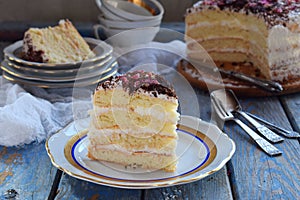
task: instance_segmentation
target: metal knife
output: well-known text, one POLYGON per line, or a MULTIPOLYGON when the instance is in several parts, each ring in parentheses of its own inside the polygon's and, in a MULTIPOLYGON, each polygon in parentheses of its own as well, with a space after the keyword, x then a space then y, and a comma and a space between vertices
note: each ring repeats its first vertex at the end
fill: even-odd
POLYGON ((211 70, 216 73, 217 72, 219 72, 225 75, 236 78, 240 80, 247 81, 245 82, 251 83, 256 86, 267 91, 272 92, 282 92, 283 90, 283 88, 281 84, 277 82, 268 80, 261 79, 247 75, 242 73, 229 70, 225 70, 221 68, 213 66, 209 66, 205 63, 201 63, 200 61, 196 61, 192 59, 190 59, 190 63, 195 67, 195 66, 199 66, 200 68, 204 68, 210 70, 211 70))
POLYGON ((243 117, 251 124, 255 127, 256 131, 273 143, 282 142, 284 139, 271 130, 266 126, 261 123, 257 122, 259 121, 257 120, 243 111, 236 111, 237 113, 243 117))
POLYGON ((283 87, 278 82, 266 80, 261 79, 254 77, 249 76, 238 72, 232 71, 229 70, 229 71, 221 69, 222 68, 216 68, 213 70, 218 70, 220 73, 236 78, 253 84, 265 90, 272 92, 279 92, 283 91, 283 87))
POLYGON ((282 128, 263 119, 252 114, 248 112, 247 113, 247 114, 258 121, 262 123, 270 129, 275 132, 288 138, 300 138, 300 133, 299 133, 295 131, 289 131, 282 128))

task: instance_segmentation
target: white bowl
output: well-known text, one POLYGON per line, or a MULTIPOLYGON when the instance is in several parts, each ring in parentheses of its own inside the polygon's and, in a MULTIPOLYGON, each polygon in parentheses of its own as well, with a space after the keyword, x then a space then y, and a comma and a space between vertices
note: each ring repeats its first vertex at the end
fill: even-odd
POLYGON ((112 28, 123 29, 131 29, 143 27, 159 26, 161 22, 161 20, 157 19, 145 21, 119 21, 107 19, 100 15, 98 17, 99 22, 106 27, 112 28))
POLYGON ((105 41, 107 42, 113 46, 117 46, 121 47, 132 46, 134 45, 147 43, 152 41, 158 32, 160 28, 159 26, 153 27, 146 27, 128 30, 120 29, 109 28, 99 24, 95 25, 94 24, 94 29, 96 38, 100 38, 98 33, 99 29, 103 29, 102 30, 107 37, 108 39, 105 41))
POLYGON ((96 0, 96 2, 99 8, 103 7, 107 10, 109 11, 118 18, 122 18, 126 20, 133 21, 139 21, 150 20, 159 18, 162 19, 164 13, 164 9, 163 7, 158 1, 154 0, 147 0, 133 1, 133 2, 125 0, 96 0))
POLYGON ((106 7, 102 6, 102 4, 100 0, 96 0, 97 5, 103 16, 108 19, 112 20, 123 21, 127 21, 127 20, 120 17, 110 12, 106 7))

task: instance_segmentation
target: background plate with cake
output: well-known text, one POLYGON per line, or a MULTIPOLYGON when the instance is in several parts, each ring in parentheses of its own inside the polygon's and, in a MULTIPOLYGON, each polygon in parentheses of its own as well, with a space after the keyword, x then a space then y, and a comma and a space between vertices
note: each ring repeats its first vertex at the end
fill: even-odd
MULTIPOLYGON (((201 60, 202 47, 206 50, 219 68, 234 70, 245 73, 251 76, 274 81, 281 83, 285 89, 284 93, 294 92, 299 90, 300 74, 300 25, 300 3, 297 1, 246 1, 202 0, 187 10, 185 21, 186 25, 185 38, 187 46, 187 55, 192 60, 201 60)), ((238 85, 235 80, 225 82, 225 86, 231 87, 238 92, 238 85)), ((182 65, 180 68, 187 77, 191 78, 190 73, 184 73, 182 65)), ((262 92, 260 95, 267 94, 262 92)), ((251 86, 245 86, 251 89, 251 86)), ((242 83, 242 87, 246 84, 242 83)))
POLYGON ((102 41, 91 38, 82 38, 76 29, 69 20, 61 20, 57 26, 45 28, 31 28, 25 32, 23 41, 18 41, 4 49, 4 55, 5 59, 2 63, 1 67, 3 71, 3 77, 11 81, 23 84, 27 84, 46 88, 77 87, 85 86, 95 84, 99 81, 114 75, 117 71, 117 65, 116 60, 112 54, 114 48, 102 41), (77 80, 76 84, 73 83, 77 80))

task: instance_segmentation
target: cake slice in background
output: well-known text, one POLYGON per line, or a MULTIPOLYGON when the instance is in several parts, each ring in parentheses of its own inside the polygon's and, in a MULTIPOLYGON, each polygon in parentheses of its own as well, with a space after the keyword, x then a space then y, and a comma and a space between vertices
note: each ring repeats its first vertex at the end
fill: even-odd
MULTIPOLYGON (((234 1, 216 0, 201 0, 192 7, 188 9, 185 20, 186 26, 186 32, 187 53, 189 57, 196 60, 201 58, 201 49, 198 43, 207 51, 214 61, 221 64, 225 62, 234 63, 253 63, 254 67, 259 69, 266 79, 284 82, 291 79, 300 79, 300 2, 292 0, 290 1, 265 1, 261 0, 257 1, 251 0, 234 1)), ((253 66, 251 65, 239 65, 246 67, 253 66)))
POLYGON ((131 72, 124 75, 113 77, 98 86, 93 96, 93 109, 90 113, 91 117, 91 121, 88 134, 89 143, 88 150, 88 157, 95 160, 107 161, 121 164, 125 166, 133 166, 148 169, 162 169, 169 172, 174 172, 176 169, 177 158, 175 152, 178 138, 176 130, 179 117, 179 112, 177 114, 178 100, 174 90, 161 76, 149 72, 139 71, 131 72))
POLYGON ((23 47, 24 59, 35 62, 48 63, 69 63, 82 61, 91 58, 95 56, 84 39, 80 35, 77 30, 69 20, 60 20, 58 25, 54 27, 42 28, 31 28, 25 32, 23 42, 23 47))

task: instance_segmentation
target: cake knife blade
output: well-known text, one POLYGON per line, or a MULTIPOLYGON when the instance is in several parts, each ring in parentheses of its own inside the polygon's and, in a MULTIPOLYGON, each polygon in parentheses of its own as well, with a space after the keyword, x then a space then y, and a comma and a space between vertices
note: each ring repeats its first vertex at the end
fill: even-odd
POLYGON ((190 58, 189 61, 191 65, 195 67, 196 66, 200 67, 201 69, 211 71, 215 73, 219 72, 219 73, 245 81, 254 85, 260 88, 270 92, 282 92, 283 90, 283 88, 281 84, 277 82, 268 80, 261 79, 254 77, 238 72, 230 70, 226 70, 215 66, 211 66, 209 61, 209 63, 207 63, 202 61, 196 60, 190 58))
POLYGON ((242 73, 237 72, 229 70, 225 70, 220 68, 216 68, 216 67, 212 70, 217 71, 218 71, 223 74, 229 76, 251 83, 265 90, 272 92, 279 92, 283 91, 283 87, 278 82, 266 80, 261 79, 254 77, 249 76, 242 73))

